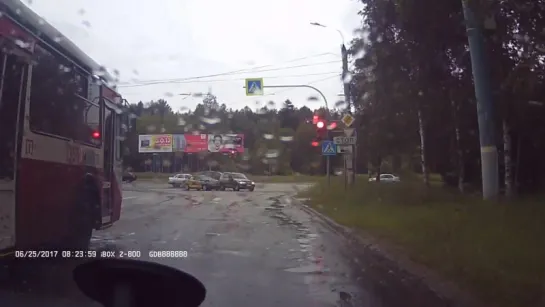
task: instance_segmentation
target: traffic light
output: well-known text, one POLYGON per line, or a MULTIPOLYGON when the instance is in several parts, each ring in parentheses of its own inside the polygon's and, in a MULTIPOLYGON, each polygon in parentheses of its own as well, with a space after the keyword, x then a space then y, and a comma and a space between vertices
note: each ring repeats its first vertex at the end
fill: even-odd
POLYGON ((315 126, 316 131, 316 135, 314 139, 312 141, 310 146, 317 147, 320 145, 322 141, 327 139, 327 131, 328 129, 326 120, 321 118, 317 115, 313 115, 313 123, 315 126))
POLYGON ((326 138, 327 136, 327 122, 323 119, 318 119, 316 123, 316 135, 317 137, 320 141, 326 138))

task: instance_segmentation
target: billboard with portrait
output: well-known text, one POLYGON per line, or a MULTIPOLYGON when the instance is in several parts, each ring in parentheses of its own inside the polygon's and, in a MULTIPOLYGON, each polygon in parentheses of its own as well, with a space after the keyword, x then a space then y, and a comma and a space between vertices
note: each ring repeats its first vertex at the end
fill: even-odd
POLYGON ((215 152, 226 153, 231 152, 244 153, 244 134, 208 134, 208 152, 215 152))
POLYGON ((138 148, 138 153, 157 153, 172 152, 172 135, 168 134, 163 134, 159 135, 139 135, 138 148))

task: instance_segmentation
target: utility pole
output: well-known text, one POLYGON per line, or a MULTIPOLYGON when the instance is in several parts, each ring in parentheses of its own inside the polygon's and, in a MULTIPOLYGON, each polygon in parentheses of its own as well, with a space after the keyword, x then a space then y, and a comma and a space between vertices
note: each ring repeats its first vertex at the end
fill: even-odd
MULTIPOLYGON (((342 65, 342 80, 343 84, 344 96, 346 108, 348 114, 352 114, 351 98, 350 91, 350 83, 348 79, 349 72, 348 69, 348 52, 344 43, 344 41, 341 45, 342 65)), ((355 157, 354 153, 356 145, 352 145, 353 151, 348 153, 344 153, 344 157, 345 173, 346 171, 345 177, 348 182, 348 184, 353 185, 355 182, 355 172, 354 168, 355 162, 355 157)))
POLYGON ((481 157, 482 182, 483 196, 484 200, 494 199, 499 196, 498 156, 495 137, 493 114, 493 107, 492 94, 490 85, 489 70, 488 64, 485 59, 484 40, 482 30, 482 20, 477 20, 475 13, 475 6, 477 1, 471 0, 462 0, 463 11, 465 20, 469 46, 477 107, 481 157))

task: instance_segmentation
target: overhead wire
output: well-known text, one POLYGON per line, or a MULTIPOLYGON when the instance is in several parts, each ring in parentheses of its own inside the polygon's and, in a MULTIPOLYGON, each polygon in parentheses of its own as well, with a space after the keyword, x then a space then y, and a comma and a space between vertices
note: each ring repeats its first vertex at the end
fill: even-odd
MULTIPOLYGON (((184 83, 188 81, 192 81, 204 79, 216 76, 220 76, 220 74, 216 74, 212 75, 208 75, 192 77, 175 79, 169 79, 153 81, 145 82, 141 82, 130 84, 125 85, 121 84, 118 85, 119 88, 126 88, 147 86, 159 84, 173 84, 184 83)), ((266 72, 283 70, 323 65, 327 64, 338 63, 338 59, 334 61, 328 61, 315 63, 290 66, 276 68, 266 69, 251 71, 252 73, 259 72, 266 72)), ((250 72, 243 72, 234 72, 227 74, 221 74, 222 76, 229 75, 237 75, 251 73, 250 72)))
MULTIPOLYGON (((196 78, 209 77, 222 76, 231 74, 247 72, 251 72, 255 70, 278 65, 279 64, 267 64, 269 65, 265 65, 254 67, 242 69, 226 72, 205 76, 189 77, 189 79, 196 78)), ((330 52, 327 52, 318 54, 292 59, 284 62, 281 64, 285 64, 312 58, 319 57, 326 55, 337 55, 334 53, 330 52)), ((140 81, 143 82, 149 82, 164 81, 165 79, 155 79, 157 80, 150 80, 140 81)), ((122 82, 118 84, 121 85, 127 82, 122 82)), ((179 78, 175 78, 174 80, 181 79, 179 78)), ((171 79, 167 79, 165 80, 173 80, 171 79)), ((186 79, 188 78, 184 78, 182 79, 186 79)))
MULTIPOLYGON (((290 78, 302 77, 313 76, 328 75, 335 74, 339 74, 339 72, 337 71, 332 71, 328 72, 312 73, 304 74, 284 75, 266 76, 267 79, 290 78)), ((238 81, 245 80, 245 78, 232 78, 228 79, 221 79, 199 80, 194 80, 182 81, 175 83, 178 84, 185 84, 204 83, 227 82, 234 81, 238 81)))

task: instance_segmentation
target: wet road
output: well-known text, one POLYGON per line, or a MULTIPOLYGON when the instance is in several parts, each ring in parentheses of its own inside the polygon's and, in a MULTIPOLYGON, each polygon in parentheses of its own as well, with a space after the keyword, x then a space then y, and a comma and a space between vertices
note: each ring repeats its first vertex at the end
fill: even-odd
MULTIPOLYGON (((306 186, 289 184, 269 184, 258 186, 255 192, 210 191, 187 191, 166 187, 160 184, 143 182, 125 187, 122 218, 113 228, 95 232, 91 248, 99 251, 110 250, 141 255, 140 259, 152 260, 187 271, 202 281, 207 288, 207 297, 202 306, 310 306, 314 307, 385 306, 448 306, 412 279, 384 264, 381 260, 350 243, 296 205, 290 196, 306 186), (187 257, 150 259, 149 251, 187 251, 187 257)), ((29 277, 0 291, 0 305, 37 306, 97 306, 80 294, 70 280, 70 270, 79 260, 69 260, 47 266, 33 265, 29 277)))

